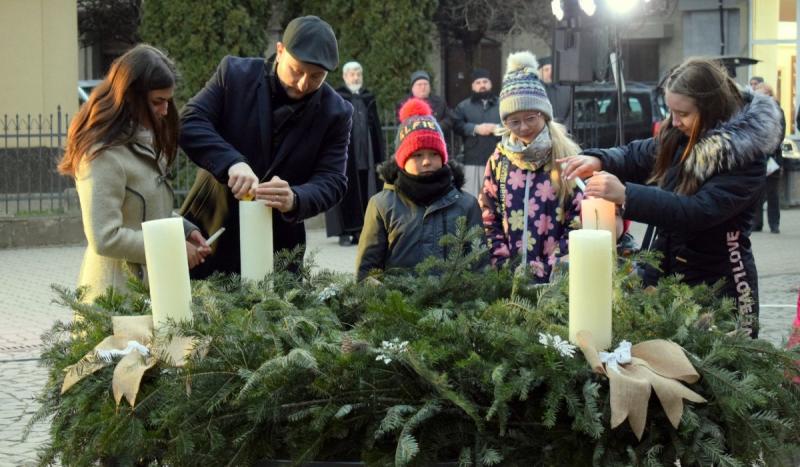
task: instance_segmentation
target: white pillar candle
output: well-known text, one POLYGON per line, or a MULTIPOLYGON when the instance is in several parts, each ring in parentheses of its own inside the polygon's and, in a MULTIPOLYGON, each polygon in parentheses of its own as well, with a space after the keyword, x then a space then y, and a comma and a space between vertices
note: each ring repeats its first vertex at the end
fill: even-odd
POLYGON ((612 332, 612 252, 609 246, 610 232, 603 230, 574 230, 569 233, 569 338, 572 343, 577 343, 577 333, 582 330, 591 332, 598 350, 611 347, 612 332))
POLYGON ((191 321, 191 292, 186 244, 182 218, 178 217, 168 218, 143 222, 142 227, 145 249, 146 264, 151 301, 154 328, 158 330, 170 318, 176 321, 191 321))
POLYGON ((256 282, 264 279, 267 273, 272 272, 273 268, 273 241, 272 218, 272 208, 266 206, 263 201, 239 201, 241 276, 243 280, 256 282))
POLYGON ((617 235, 616 228, 616 207, 614 203, 601 198, 588 198, 581 201, 581 221, 583 229, 596 230, 608 230, 611 234, 611 245, 615 247, 617 235))

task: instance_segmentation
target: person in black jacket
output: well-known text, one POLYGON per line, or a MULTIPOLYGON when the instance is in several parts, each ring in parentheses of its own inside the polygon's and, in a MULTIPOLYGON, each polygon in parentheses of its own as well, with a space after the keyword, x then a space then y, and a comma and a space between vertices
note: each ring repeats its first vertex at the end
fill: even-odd
POLYGON ((438 123, 447 141, 450 132, 453 126, 451 115, 445 99, 439 96, 432 94, 430 75, 422 69, 411 73, 409 94, 399 102, 396 107, 396 113, 398 113, 403 104, 409 99, 413 97, 425 100, 429 104, 438 123))
POLYGON ((337 89, 340 96, 353 105, 353 121, 348 149, 347 172, 348 185, 344 198, 339 204, 326 212, 325 221, 327 236, 339 236, 339 245, 346 246, 357 244, 364 220, 364 213, 370 197, 379 191, 380 182, 377 176, 376 167, 384 158, 384 143, 375 96, 367 89, 363 87, 363 68, 358 62, 350 61, 343 66, 343 77, 345 85, 337 89))
POLYGON ((294 18, 287 26, 282 41, 277 43, 275 57, 268 59, 225 56, 203 89, 188 102, 182 111, 180 144, 190 159, 202 169, 181 210, 184 216, 202 228, 204 234, 208 236, 224 225, 226 231, 214 245, 215 251, 203 264, 192 270, 192 278, 203 278, 214 272, 240 273, 240 260, 238 200, 253 197, 273 210, 273 251, 304 246, 306 237, 303 220, 328 210, 343 198, 347 185, 345 169, 353 108, 325 82, 327 73, 338 66, 338 46, 332 27, 316 16, 294 18))
MULTIPOLYGON (((781 174, 781 167, 783 166, 782 147, 782 141, 786 128, 785 117, 781 111, 781 123, 780 134, 781 142, 773 151, 767 152, 768 159, 765 190, 760 198, 760 202, 756 206, 754 223, 752 231, 761 231, 763 228, 763 212, 764 204, 767 203, 767 214, 768 222, 771 233, 779 235, 780 213, 779 186, 781 174), (773 162, 769 162, 770 157, 773 162)), ((769 96, 773 99, 773 91, 771 86, 762 82, 756 86, 756 92, 769 96)))
POLYGON ((780 111, 774 101, 766 96, 741 91, 718 64, 710 60, 693 58, 686 61, 671 72, 665 84, 665 97, 670 113, 656 138, 634 141, 626 146, 610 149, 588 149, 581 155, 563 159, 565 177, 590 177, 585 194, 614 201, 624 212, 624 218, 656 226, 654 248, 663 253, 660 271, 645 267, 642 273, 645 285, 653 285, 662 274, 680 274, 687 284, 712 284, 724 279, 723 293, 736 301, 741 327, 750 331, 752 337, 757 337, 759 308, 757 274, 749 238, 754 206, 764 186, 766 159, 763 148, 774 148, 779 142, 780 111))
POLYGON ((463 152, 466 178, 465 191, 476 196, 480 193, 482 188, 486 162, 493 153, 500 138, 493 134, 501 123, 499 109, 499 103, 497 95, 492 92, 492 84, 487 69, 477 69, 473 71, 471 84, 472 94, 457 105, 453 112, 453 119, 455 131, 463 137, 463 152))
POLYGON ((538 60, 539 64, 538 74, 543 83, 549 99, 553 107, 553 119, 562 124, 568 124, 569 116, 571 111, 570 92, 569 87, 560 85, 553 81, 553 69, 552 58, 548 56, 538 60))
POLYGON ((481 214, 476 197, 461 191, 464 180, 460 167, 448 162, 448 155, 442 132, 432 114, 430 106, 423 99, 411 98, 400 109, 401 124, 398 130, 397 143, 394 160, 388 160, 379 167, 385 182, 384 189, 370 199, 365 217, 365 223, 359 242, 356 263, 357 279, 362 280, 373 270, 410 269, 430 256, 446 257, 447 249, 438 242, 444 234, 454 233, 459 217, 466 217, 467 227, 481 226, 481 214))

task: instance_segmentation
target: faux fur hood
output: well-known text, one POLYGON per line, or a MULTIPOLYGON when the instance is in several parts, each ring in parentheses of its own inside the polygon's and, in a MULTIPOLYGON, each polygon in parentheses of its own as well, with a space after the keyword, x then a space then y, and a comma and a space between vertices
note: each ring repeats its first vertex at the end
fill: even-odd
POLYGON ((683 165, 683 172, 696 180, 698 186, 717 173, 742 167, 774 150, 781 141, 780 108, 770 96, 745 92, 743 98, 745 102, 743 108, 729 120, 706 132, 697 142, 683 165))
MULTIPOLYGON (((383 181, 390 184, 394 184, 400 170, 394 158, 391 158, 378 165, 377 170, 379 175, 383 181)), ((451 170, 453 177, 453 184, 457 189, 461 190, 465 183, 465 178, 463 166, 457 162, 450 160, 448 164, 451 170)))

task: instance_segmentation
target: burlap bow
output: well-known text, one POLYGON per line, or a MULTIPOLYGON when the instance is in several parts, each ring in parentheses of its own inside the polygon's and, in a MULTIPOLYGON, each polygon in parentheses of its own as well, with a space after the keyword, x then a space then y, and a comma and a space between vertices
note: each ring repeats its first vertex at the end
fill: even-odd
POLYGON ((673 427, 677 428, 683 413, 683 398, 698 403, 707 402, 703 397, 683 385, 681 381, 691 384, 699 381, 699 375, 685 355, 682 348, 675 343, 661 339, 646 341, 629 347, 629 355, 625 346, 610 354, 599 355, 593 343, 591 333, 581 330, 577 335, 578 344, 591 367, 597 373, 603 374, 609 377, 611 409, 611 428, 616 428, 627 418, 634 433, 641 440, 647 416, 647 411, 652 387, 655 391, 673 427))
POLYGON ((115 400, 118 405, 123 397, 134 407, 143 373, 160 362, 175 367, 183 367, 187 359, 198 346, 196 338, 183 336, 174 336, 167 341, 153 337, 153 323, 151 314, 141 316, 112 316, 113 335, 106 338, 98 344, 77 363, 65 368, 65 376, 61 391, 62 394, 85 377, 112 363, 115 356, 122 356, 115 368, 112 380, 112 388, 115 400))

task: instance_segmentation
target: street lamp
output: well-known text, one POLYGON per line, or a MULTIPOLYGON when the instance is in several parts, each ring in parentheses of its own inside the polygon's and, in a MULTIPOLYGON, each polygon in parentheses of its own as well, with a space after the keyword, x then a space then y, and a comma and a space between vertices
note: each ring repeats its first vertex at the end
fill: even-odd
POLYGON ((551 0, 551 10, 557 21, 562 21, 564 18, 564 12, 561 0, 551 0))
POLYGON ((609 9, 615 13, 621 15, 625 15, 629 13, 637 6, 638 0, 615 0, 607 3, 609 9))
MULTIPOLYGON (((551 0, 551 8, 552 12, 555 17, 559 22, 563 20, 565 15, 564 6, 565 0, 551 0)), ((579 7, 587 16, 591 16, 595 13, 596 9, 596 4, 594 0, 578 0, 579 7)), ((571 0, 566 0, 567 3, 571 0)))
MULTIPOLYGON (((551 0, 551 8, 556 20, 566 26, 566 30, 579 30, 577 17, 582 13, 588 16, 593 16, 598 6, 596 0, 551 0)), ((618 142, 621 146, 625 143, 624 138, 623 104, 624 98, 624 81, 620 64, 621 60, 621 46, 618 21, 613 21, 615 46, 615 50, 612 62, 615 85, 617 93, 617 118, 618 142)), ((606 12, 610 12, 619 18, 625 17, 635 10, 641 0, 604 0, 602 4, 606 12)), ((642 0, 647 4, 650 0, 642 0)))
POLYGON ((579 0, 579 5, 581 9, 589 16, 593 16, 596 10, 596 5, 594 0, 579 0))

